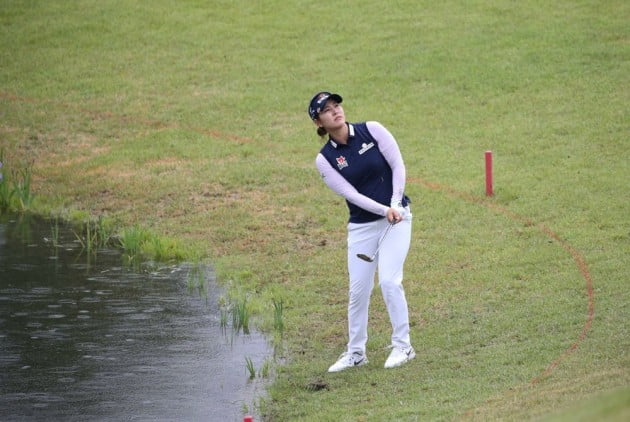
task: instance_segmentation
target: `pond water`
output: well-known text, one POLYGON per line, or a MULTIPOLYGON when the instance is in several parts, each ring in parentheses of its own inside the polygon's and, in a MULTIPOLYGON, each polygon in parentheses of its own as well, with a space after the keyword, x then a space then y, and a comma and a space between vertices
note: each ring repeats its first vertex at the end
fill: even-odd
POLYGON ((218 298, 221 293, 209 269, 202 270, 209 281, 206 295, 189 290, 189 266, 166 266, 132 270, 124 265, 120 250, 100 249, 95 256, 85 253, 72 230, 61 226, 56 247, 52 243, 53 224, 30 217, 13 218, 0 216, 0 420, 112 420, 242 421, 245 413, 254 415, 257 398, 264 393, 265 379, 258 376, 250 381, 245 359, 251 359, 255 368, 261 368, 273 353, 268 342, 260 333, 236 334, 221 326, 218 298))

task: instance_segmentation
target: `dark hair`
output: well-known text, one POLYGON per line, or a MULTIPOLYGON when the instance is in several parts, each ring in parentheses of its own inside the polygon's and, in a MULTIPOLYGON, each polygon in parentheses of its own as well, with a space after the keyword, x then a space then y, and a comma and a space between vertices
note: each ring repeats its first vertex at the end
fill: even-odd
POLYGON ((317 130, 317 134, 321 137, 322 137, 326 136, 328 132, 327 131, 326 129, 322 127, 318 127, 317 130))

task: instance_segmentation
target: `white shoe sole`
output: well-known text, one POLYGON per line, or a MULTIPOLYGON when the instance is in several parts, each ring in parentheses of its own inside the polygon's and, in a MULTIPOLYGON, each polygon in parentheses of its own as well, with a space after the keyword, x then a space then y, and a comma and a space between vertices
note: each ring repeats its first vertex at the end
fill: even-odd
POLYGON ((331 366, 328 370, 329 373, 334 373, 339 372, 350 369, 356 368, 367 364, 368 362, 367 358, 365 358, 353 366, 347 366, 338 368, 340 369, 335 369, 331 366))
POLYGON ((384 367, 387 369, 390 369, 398 367, 411 360, 415 358, 416 356, 415 350, 412 350, 407 356, 407 358, 398 363, 391 365, 393 364, 387 365, 387 362, 384 367))

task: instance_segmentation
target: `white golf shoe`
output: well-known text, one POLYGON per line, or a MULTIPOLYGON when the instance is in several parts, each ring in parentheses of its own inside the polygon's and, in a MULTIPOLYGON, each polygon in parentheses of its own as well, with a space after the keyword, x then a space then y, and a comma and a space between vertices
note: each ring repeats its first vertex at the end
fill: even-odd
POLYGON ((364 354, 356 353, 357 352, 352 353, 345 351, 347 352, 342 353, 336 363, 331 366, 328 370, 328 372, 338 372, 347 369, 364 365, 368 363, 368 359, 364 354))
POLYGON ((391 352, 384 365, 385 368, 392 368, 397 367, 414 358, 415 358, 416 354, 412 346, 405 348, 393 347, 391 352))

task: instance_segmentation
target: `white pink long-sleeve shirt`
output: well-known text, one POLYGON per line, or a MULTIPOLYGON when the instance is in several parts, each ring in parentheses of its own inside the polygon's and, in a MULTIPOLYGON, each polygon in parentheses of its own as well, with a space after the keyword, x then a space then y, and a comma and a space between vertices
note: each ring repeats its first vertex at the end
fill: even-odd
POLYGON ((350 222, 367 222, 383 217, 392 203, 402 202, 403 207, 407 205, 407 199, 404 194, 406 174, 405 166, 396 140, 384 126, 377 122, 370 122, 349 124, 349 138, 347 144, 340 144, 331 139, 323 146, 316 158, 316 165, 324 181, 333 191, 346 199, 350 212, 350 222))

